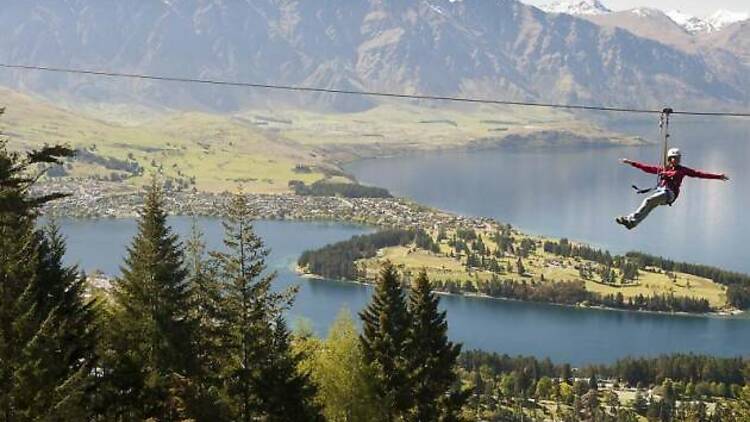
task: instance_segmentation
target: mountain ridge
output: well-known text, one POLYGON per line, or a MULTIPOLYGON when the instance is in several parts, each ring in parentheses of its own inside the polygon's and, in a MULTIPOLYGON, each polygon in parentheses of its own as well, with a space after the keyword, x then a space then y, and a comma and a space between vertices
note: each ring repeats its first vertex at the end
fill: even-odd
POLYGON ((584 17, 597 16, 627 12, 644 15, 655 12, 662 13, 670 18, 675 23, 691 34, 708 33, 719 31, 735 23, 750 20, 750 12, 738 12, 725 9, 718 9, 712 14, 702 17, 674 9, 670 10, 664 10, 654 7, 639 7, 617 11, 612 10, 598 0, 557 0, 550 3, 543 4, 537 7, 548 13, 561 13, 584 17))
MULTIPOLYGON (((548 14, 513 0, 495 2, 439 0, 404 2, 373 0, 352 3, 341 0, 255 0, 251 2, 205 1, 190 0, 128 4, 112 1, 72 0, 57 2, 11 0, 0 19, 11 35, 0 40, 0 60, 5 62, 264 83, 438 95, 454 95, 608 105, 659 107, 668 103, 680 108, 746 106, 750 100, 750 77, 741 52, 726 51, 727 56, 709 56, 678 48, 637 34, 563 14, 548 14)), ((341 112, 363 110, 376 105, 372 99, 327 95, 303 95, 138 81, 123 81, 0 70, 0 84, 53 97, 61 94, 91 101, 143 103, 161 107, 232 111, 246 107, 282 103, 341 112)))

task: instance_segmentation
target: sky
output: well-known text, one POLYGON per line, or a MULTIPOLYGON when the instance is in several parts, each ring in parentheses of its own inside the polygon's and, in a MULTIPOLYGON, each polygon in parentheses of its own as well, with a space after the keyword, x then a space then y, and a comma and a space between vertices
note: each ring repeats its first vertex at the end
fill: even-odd
MULTIPOLYGON (((613 10, 623 10, 638 7, 650 7, 665 10, 670 10, 675 9, 698 16, 707 16, 719 9, 724 9, 737 12, 750 12, 750 0, 714 0, 710 1, 702 0, 661 0, 657 1, 641 0, 600 0, 604 5, 613 10)), ((537 5, 550 3, 554 0, 521 0, 529 4, 537 5)))

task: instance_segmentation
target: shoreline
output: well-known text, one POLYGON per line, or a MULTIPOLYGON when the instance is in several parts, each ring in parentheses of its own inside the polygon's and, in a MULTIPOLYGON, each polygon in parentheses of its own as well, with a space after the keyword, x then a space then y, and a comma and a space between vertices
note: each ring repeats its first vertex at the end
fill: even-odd
MULTIPOLYGON (((246 194, 255 219, 274 221, 311 221, 358 225, 371 228, 412 228, 429 229, 439 227, 497 229, 505 224, 488 217, 468 217, 422 205, 406 198, 352 198, 301 196, 294 194, 246 194)), ((45 216, 52 219, 63 218, 78 220, 134 218, 143 202, 143 194, 134 192, 127 193, 105 194, 107 186, 98 186, 99 195, 89 193, 87 187, 79 186, 79 191, 45 209, 45 216)), ((170 216, 188 216, 221 218, 225 207, 232 195, 228 193, 216 194, 192 192, 167 192, 167 211, 170 216)), ((509 298, 495 297, 473 292, 452 293, 441 291, 434 291, 440 294, 556 305, 569 307, 657 314, 725 318, 737 317, 747 312, 739 310, 719 310, 706 313, 671 312, 613 308, 604 306, 578 304, 574 305, 548 302, 538 302, 509 298)), ((297 270, 303 278, 323 278, 297 270)), ((369 286, 373 283, 348 280, 341 281, 369 286)))
MULTIPOLYGON (((640 314, 648 314, 668 316, 707 318, 734 319, 744 319, 743 317, 747 315, 747 311, 740 310, 724 311, 717 311, 706 313, 672 312, 643 310, 623 309, 604 306, 579 304, 573 305, 560 303, 548 302, 528 301, 519 299, 503 297, 495 297, 480 293, 470 292, 462 292, 454 293, 438 290, 431 290, 434 294, 451 297, 464 297, 472 299, 480 299, 502 301, 508 301, 520 303, 528 303, 542 305, 547 305, 568 308, 592 310, 613 311, 640 314)), ((304 271, 296 265, 294 271, 302 278, 321 281, 333 281, 343 283, 370 287, 374 287, 375 283, 371 280, 365 281, 342 279, 332 280, 319 275, 304 271)))
POLYGON ((345 167, 357 161, 383 159, 418 155, 424 153, 467 153, 491 150, 502 150, 514 152, 528 152, 553 150, 571 152, 593 149, 626 148, 641 148, 655 145, 655 143, 640 136, 628 135, 609 128, 599 127, 594 130, 572 126, 562 126, 552 125, 531 126, 527 125, 493 135, 479 136, 465 140, 440 143, 408 142, 401 140, 382 142, 374 144, 342 143, 322 146, 324 161, 346 172, 345 167))

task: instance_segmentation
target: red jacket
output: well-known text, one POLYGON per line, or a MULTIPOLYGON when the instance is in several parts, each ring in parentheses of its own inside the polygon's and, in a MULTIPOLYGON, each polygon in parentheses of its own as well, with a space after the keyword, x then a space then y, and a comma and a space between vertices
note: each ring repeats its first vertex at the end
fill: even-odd
POLYGON ((676 199, 679 194, 682 182, 685 177, 692 177, 706 179, 721 179, 724 175, 704 172, 679 165, 675 168, 669 169, 665 169, 661 166, 653 166, 637 162, 630 162, 630 165, 650 174, 658 174, 660 178, 658 187, 666 187, 674 193, 676 199))

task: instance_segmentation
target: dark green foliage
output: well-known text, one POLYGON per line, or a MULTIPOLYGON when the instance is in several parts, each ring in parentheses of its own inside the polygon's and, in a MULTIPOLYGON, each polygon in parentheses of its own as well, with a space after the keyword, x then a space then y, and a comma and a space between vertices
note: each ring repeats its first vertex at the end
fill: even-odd
POLYGON ((536 243, 532 240, 528 238, 525 238, 521 240, 518 252, 521 257, 526 257, 536 249, 536 243))
POLYGON ((411 374, 412 391, 415 405, 409 419, 415 421, 456 420, 457 412, 468 397, 468 393, 460 390, 455 368, 461 347, 449 341, 447 337, 447 321, 445 312, 438 309, 439 299, 431 290, 431 286, 426 274, 423 270, 417 278, 410 292, 408 309, 411 315, 412 322, 409 336, 408 353, 409 370, 411 374))
POLYGON ((477 234, 475 230, 462 228, 460 228, 460 227, 456 229, 456 237, 459 239, 466 241, 471 241, 477 239, 477 234))
POLYGON ((0 419, 7 421, 66 420, 85 420, 90 417, 89 392, 93 385, 92 374, 97 362, 95 351, 96 336, 94 304, 85 298, 85 281, 75 268, 65 267, 62 262, 65 249, 64 241, 53 224, 47 232, 36 229, 36 219, 41 205, 64 195, 52 194, 41 197, 32 197, 28 190, 47 169, 46 164, 58 164, 73 153, 66 147, 47 147, 24 154, 10 153, 6 150, 4 141, 0 143, 0 419))
POLYGON ((365 359, 372 367, 376 376, 375 388, 387 420, 432 421, 453 421, 460 420, 459 414, 468 397, 469 391, 463 391, 455 370, 461 346, 448 341, 446 314, 439 310, 439 298, 432 293, 430 283, 424 271, 419 274, 410 292, 407 306, 404 297, 399 276, 392 264, 387 263, 382 268, 371 304, 360 314, 363 321, 363 333, 360 338, 365 359))
POLYGON ((302 353, 293 351, 291 347, 291 340, 289 332, 283 318, 279 317, 275 323, 268 361, 262 363, 255 387, 259 393, 261 400, 260 408, 267 416, 266 421, 289 422, 309 422, 322 421, 321 409, 313 401, 316 391, 308 373, 303 373, 298 369, 303 357, 302 353))
MULTIPOLYGON (((524 281, 520 282, 510 279, 502 280, 496 276, 489 280, 478 284, 478 291, 491 297, 504 298, 543 303, 551 303, 569 305, 584 303, 619 309, 656 311, 665 312, 682 312, 703 313, 710 312, 712 308, 706 299, 698 299, 665 294, 661 295, 645 296, 641 295, 625 300, 621 293, 616 294, 604 295, 586 290, 583 281, 567 281, 563 282, 547 281, 524 281)), ((452 280, 442 280, 434 286, 435 290, 443 291, 451 293, 460 293, 468 289, 458 287, 462 284, 452 280)), ((470 260, 475 259, 470 256, 470 260)))
POLYGON ((354 183, 336 183, 325 181, 319 181, 315 182, 309 186, 300 181, 290 182, 290 187, 292 187, 297 195, 310 196, 340 196, 348 198, 390 198, 393 196, 385 189, 376 187, 366 186, 354 183))
MULTIPOLYGON (((744 374, 750 362, 743 358, 722 358, 702 355, 682 354, 674 354, 651 358, 623 358, 610 365, 593 365, 580 368, 576 376, 585 375, 619 380, 626 385, 633 387, 640 385, 659 386, 667 379, 685 384, 696 383, 695 393, 683 392, 688 396, 731 396, 731 389, 726 386, 747 386, 744 374)), ((495 375, 516 372, 525 372, 531 375, 534 382, 544 376, 552 378, 561 377, 565 379, 572 379, 570 365, 555 365, 548 359, 541 360, 531 357, 512 357, 511 356, 474 350, 461 353, 458 361, 460 367, 470 372, 483 367, 495 375)), ((584 387, 588 392, 590 380, 584 387)))
POLYGON ((608 251, 597 250, 585 245, 572 245, 567 239, 563 238, 559 242, 547 241, 544 242, 543 248, 545 252, 567 257, 579 257, 586 260, 593 261, 606 266, 611 266, 614 264, 614 260, 608 251))
POLYGON ((222 305, 222 287, 214 267, 205 260, 205 245, 202 234, 194 221, 191 236, 186 245, 186 254, 191 288, 190 307, 190 319, 197 325, 197 332, 194 338, 194 364, 191 388, 187 395, 190 400, 186 403, 191 413, 199 421, 228 420, 228 410, 220 395, 221 387, 220 373, 224 356, 222 342, 223 329, 221 322, 223 316, 222 305))
MULTIPOLYGON (((192 374, 194 369, 193 340, 195 326, 189 315, 190 285, 187 279, 188 272, 184 265, 183 247, 166 222, 162 191, 155 179, 147 191, 145 204, 138 221, 138 231, 129 248, 120 278, 116 280, 112 296, 115 304, 110 321, 112 325, 106 355, 111 357, 108 361, 107 393, 114 396, 121 409, 108 409, 126 417, 167 419, 178 416, 177 402, 181 399, 174 391, 181 392, 179 380, 192 374)), ((106 394, 103 399, 111 404, 106 394)))
POLYGON ((745 381, 743 373, 749 361, 742 358, 721 358, 708 356, 685 354, 676 354, 652 358, 624 358, 607 367, 597 367, 597 372, 603 376, 619 378, 629 385, 634 386, 639 383, 646 384, 660 384, 666 379, 685 382, 707 382, 744 385, 745 381))
POLYGON ((624 259, 620 266, 623 281, 632 281, 636 280, 639 276, 639 264, 629 259, 624 259))
POLYGON ((121 171, 133 176, 143 175, 144 170, 137 161, 132 158, 125 160, 99 155, 84 148, 84 149, 76 149, 76 160, 85 163, 90 163, 98 165, 110 170, 121 171))
POLYGON ((222 284, 221 311, 218 321, 222 331, 222 347, 225 354, 221 367, 222 395, 228 404, 231 420, 251 421, 260 418, 276 421, 299 421, 316 420, 320 412, 313 403, 314 390, 306 375, 297 373, 296 365, 300 357, 291 353, 287 329, 282 319, 282 313, 291 305, 295 290, 276 292, 271 289, 275 274, 267 274, 265 262, 268 252, 261 238, 255 233, 252 225, 251 214, 244 195, 237 195, 229 207, 224 223, 226 252, 211 252, 211 261, 222 284))
POLYGON ((423 230, 416 230, 415 235, 414 242, 416 247, 425 250, 430 251, 434 253, 439 253, 440 251, 439 244, 435 242, 429 234, 423 230))
POLYGON ((475 254, 470 252, 467 255, 466 265, 467 269, 471 269, 480 268, 482 264, 480 258, 475 254))
POLYGON ((737 284, 733 284, 728 286, 727 293, 727 302, 731 305, 736 307, 740 309, 746 309, 750 308, 750 285, 737 284))
POLYGON ((504 230, 495 234, 492 239, 498 246, 498 252, 501 257, 503 253, 508 252, 513 252, 513 245, 514 241, 512 236, 509 230, 504 230))
POLYGON ((409 244, 416 239, 425 239, 425 234, 417 235, 418 232, 411 230, 400 230, 395 229, 377 232, 372 234, 356 236, 349 240, 329 245, 314 251, 305 251, 298 260, 298 265, 306 268, 311 273, 332 279, 344 279, 357 280, 360 276, 355 265, 355 261, 376 256, 378 250, 382 248, 409 244))
POLYGON ((387 263, 381 271, 371 302, 360 315, 363 321, 363 333, 361 339, 365 359, 374 366, 377 376, 377 393, 387 413, 388 420, 392 421, 405 416, 413 406, 412 387, 410 380, 408 354, 409 331, 411 326, 411 319, 408 312, 398 273, 391 263, 387 263))
POLYGON ((706 313, 712 311, 710 304, 707 299, 701 299, 682 296, 675 296, 671 294, 664 294, 660 295, 656 294, 649 296, 638 295, 632 298, 625 300, 615 295, 611 295, 600 296, 598 302, 605 306, 622 309, 641 310, 664 312, 675 312, 706 313))
POLYGON ((554 303, 574 305, 590 299, 590 293, 585 289, 585 285, 581 282, 519 282, 509 279, 503 281, 496 277, 488 281, 480 284, 479 291, 490 296, 546 303, 554 303))

